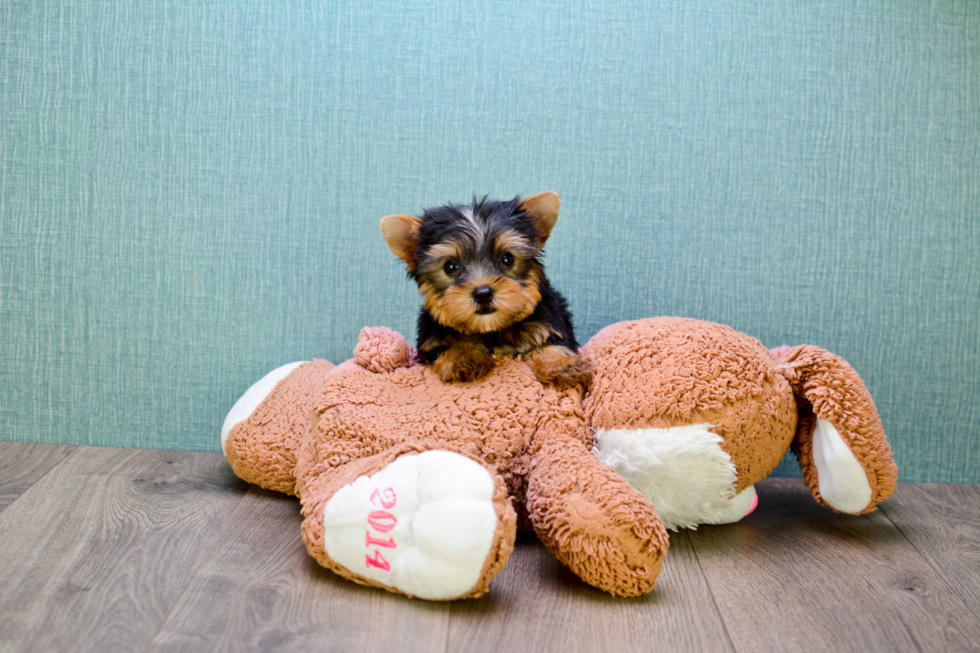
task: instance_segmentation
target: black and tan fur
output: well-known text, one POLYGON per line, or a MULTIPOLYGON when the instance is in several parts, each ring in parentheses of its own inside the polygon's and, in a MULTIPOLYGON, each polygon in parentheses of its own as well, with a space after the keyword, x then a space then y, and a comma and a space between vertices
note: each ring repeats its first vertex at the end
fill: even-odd
POLYGON ((443 381, 474 381, 490 373, 499 357, 525 356, 541 382, 559 387, 587 386, 592 376, 588 364, 577 355, 578 345, 565 299, 549 284, 541 260, 541 251, 557 220, 560 197, 549 191, 526 198, 500 202, 483 199, 467 206, 448 205, 424 211, 422 216, 394 215, 383 218, 380 227, 391 250, 407 264, 409 276, 416 281, 424 302, 418 321, 418 351, 423 361, 431 365, 443 381))

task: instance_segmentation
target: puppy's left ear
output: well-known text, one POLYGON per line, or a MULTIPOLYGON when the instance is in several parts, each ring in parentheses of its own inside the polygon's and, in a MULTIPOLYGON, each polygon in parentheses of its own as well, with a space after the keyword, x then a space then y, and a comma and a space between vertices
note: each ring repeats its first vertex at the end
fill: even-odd
POLYGON ((560 204, 560 196, 552 191, 545 191, 526 198, 521 202, 521 209, 530 216, 539 233, 538 246, 543 246, 557 222, 560 204))
POLYGON ((381 219, 380 224, 383 235, 392 252, 407 263, 410 271, 414 271, 418 236, 422 219, 415 216, 407 215, 390 215, 381 219))

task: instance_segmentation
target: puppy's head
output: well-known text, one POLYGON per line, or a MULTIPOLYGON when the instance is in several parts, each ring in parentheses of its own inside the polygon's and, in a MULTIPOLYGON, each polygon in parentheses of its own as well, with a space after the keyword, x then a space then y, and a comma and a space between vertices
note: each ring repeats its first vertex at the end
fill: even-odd
POLYGON ((485 198, 467 206, 449 205, 424 211, 423 216, 393 215, 381 219, 382 232, 390 249, 407 264, 409 274, 417 283, 427 311, 441 324, 468 334, 481 334, 500 330, 529 316, 541 298, 539 285, 543 274, 539 253, 557 221, 560 199, 556 193, 547 191, 524 199, 519 197, 509 201, 489 201, 485 198))

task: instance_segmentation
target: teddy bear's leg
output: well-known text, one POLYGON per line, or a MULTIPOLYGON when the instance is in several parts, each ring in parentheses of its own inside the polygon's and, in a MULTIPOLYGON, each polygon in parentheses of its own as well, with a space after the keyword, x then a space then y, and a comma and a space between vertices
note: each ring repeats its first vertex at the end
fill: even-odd
POLYGON ((711 425, 702 423, 663 428, 599 429, 595 435, 595 454, 651 501, 665 527, 671 530, 682 528, 695 528, 700 524, 725 524, 740 520, 752 511, 755 494, 751 487, 745 488, 736 496, 734 492, 738 482, 737 470, 730 456, 722 447, 722 437, 711 431, 711 425))
POLYGON ((419 451, 405 445, 331 469, 303 485, 303 535, 309 552, 324 566, 355 582, 425 599, 442 600, 480 596, 487 591, 490 580, 503 568, 513 549, 517 519, 502 478, 480 462, 462 454, 440 450, 419 451))
POLYGON ((851 366, 842 359, 818 347, 805 345, 773 350, 772 355, 778 369, 791 385, 801 410, 796 436, 792 446, 803 471, 805 481, 817 501, 840 512, 859 514, 871 511, 878 503, 891 495, 896 486, 897 470, 875 406, 863 382, 851 366))
POLYGON ((264 488, 294 494, 295 479, 293 471, 300 442, 308 430, 310 412, 315 395, 325 378, 335 367, 326 359, 288 364, 275 369, 251 386, 234 405, 224 421, 221 431, 222 450, 235 473, 241 478, 264 488))
POLYGON ((527 490, 527 507, 530 520, 541 541, 558 559, 589 584, 619 596, 640 596, 653 589, 668 547, 668 536, 654 507, 642 494, 590 452, 580 440, 563 433, 553 432, 539 437, 532 457, 527 490))

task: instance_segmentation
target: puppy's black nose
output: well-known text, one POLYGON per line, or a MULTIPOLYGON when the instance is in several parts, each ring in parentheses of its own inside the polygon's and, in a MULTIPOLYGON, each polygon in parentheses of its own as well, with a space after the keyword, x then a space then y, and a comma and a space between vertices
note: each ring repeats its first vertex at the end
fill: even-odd
POLYGON ((473 300, 482 306, 488 304, 493 301, 494 293, 491 287, 486 286, 482 286, 475 289, 472 293, 473 300))

